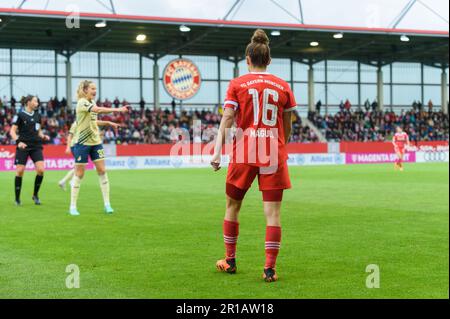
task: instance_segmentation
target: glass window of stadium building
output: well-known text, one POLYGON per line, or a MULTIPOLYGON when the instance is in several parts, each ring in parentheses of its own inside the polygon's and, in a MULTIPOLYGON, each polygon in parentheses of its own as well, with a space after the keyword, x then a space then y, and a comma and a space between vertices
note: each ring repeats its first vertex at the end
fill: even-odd
MULTIPOLYGON (((173 100, 163 87, 162 77, 165 66, 172 60, 182 57, 193 61, 199 68, 202 79, 201 89, 193 98, 186 101, 175 101, 185 109, 212 109, 223 103, 229 81, 234 77, 248 72, 245 60, 235 62, 214 56, 168 55, 156 60, 135 53, 95 52, 78 52, 69 59, 55 51, 1 48, 0 53, 0 96, 8 98, 12 96, 17 98, 30 93, 38 95, 43 102, 55 96, 60 99, 67 96, 70 88, 74 101, 77 84, 83 79, 93 79, 98 85, 98 93, 101 100, 125 99, 133 105, 138 106, 142 97, 149 108, 159 107, 169 108, 173 100), (67 88, 68 80, 72 87, 67 88), (155 86, 156 73, 158 78, 155 86)), ((427 105, 430 100, 436 108, 442 107, 442 86, 446 85, 448 93, 448 68, 443 69, 419 63, 391 63, 380 67, 355 61, 326 60, 310 65, 289 59, 274 58, 269 68, 270 72, 284 79, 291 84, 300 107, 299 112, 304 115, 309 107, 313 107, 320 101, 323 109, 332 114, 338 111, 340 103, 349 100, 353 107, 363 107, 367 100, 371 103, 378 100, 380 81, 382 86, 384 106, 397 112, 410 107, 414 101, 421 102, 427 105), (308 87, 313 80, 313 87, 308 87)))

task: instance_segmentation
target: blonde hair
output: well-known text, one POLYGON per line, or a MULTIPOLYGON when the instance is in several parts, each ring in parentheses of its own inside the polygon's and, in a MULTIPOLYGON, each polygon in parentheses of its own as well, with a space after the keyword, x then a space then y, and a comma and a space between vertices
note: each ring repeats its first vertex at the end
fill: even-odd
POLYGON ((79 85, 77 90, 77 94, 78 100, 84 98, 88 99, 87 98, 86 91, 92 83, 93 85, 94 83, 95 82, 88 80, 83 80, 85 81, 81 81, 79 85))

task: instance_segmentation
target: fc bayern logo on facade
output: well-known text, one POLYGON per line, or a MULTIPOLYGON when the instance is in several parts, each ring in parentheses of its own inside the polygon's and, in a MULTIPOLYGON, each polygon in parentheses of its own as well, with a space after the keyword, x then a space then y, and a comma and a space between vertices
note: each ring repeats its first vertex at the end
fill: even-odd
POLYGON ((164 86, 168 94, 175 99, 182 100, 187 100, 195 96, 199 91, 201 84, 201 75, 199 69, 192 61, 185 59, 177 59, 170 62, 165 68, 163 76, 164 86))

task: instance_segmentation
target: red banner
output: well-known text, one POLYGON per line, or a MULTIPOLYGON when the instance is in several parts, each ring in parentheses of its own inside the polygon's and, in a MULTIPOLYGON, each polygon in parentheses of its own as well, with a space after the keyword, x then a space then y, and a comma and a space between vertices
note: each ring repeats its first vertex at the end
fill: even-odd
MULTIPOLYGON (((65 154, 66 146, 60 145, 45 145, 44 148, 44 157, 47 158, 65 158, 70 159, 74 156, 65 154)), ((6 145, 4 146, 0 145, 0 158, 14 158, 16 149, 16 146, 10 145, 6 145)))
MULTIPOLYGON (((143 144, 141 145, 117 145, 116 150, 116 156, 169 156, 172 148, 175 144, 143 144)), ((367 153, 393 153, 393 145, 389 142, 342 142, 340 145, 340 153, 354 153, 358 154, 367 153)), ((328 153, 328 143, 293 143, 286 146, 289 154, 321 154, 328 153)), ((429 151, 438 150, 436 151, 448 150, 449 145, 448 141, 438 141, 434 142, 426 142, 412 143, 414 151, 429 151)), ((52 158, 69 159, 73 156, 65 154, 65 146, 46 145, 44 148, 44 154, 45 158, 52 158)), ((9 159, 14 158, 16 146, 0 146, 0 158, 9 159)), ((191 144, 189 147, 192 155, 201 155, 205 148, 210 147, 207 153, 211 153, 212 149, 210 145, 195 145, 191 144)))
POLYGON ((142 145, 117 145, 117 156, 165 156, 170 155, 170 150, 174 144, 144 144, 142 145))

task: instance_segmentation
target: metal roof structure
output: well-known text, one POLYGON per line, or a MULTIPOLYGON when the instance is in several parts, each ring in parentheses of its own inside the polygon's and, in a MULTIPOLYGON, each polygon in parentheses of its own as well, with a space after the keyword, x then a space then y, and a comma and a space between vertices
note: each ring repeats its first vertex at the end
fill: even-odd
POLYGON ((448 31, 448 23, 449 2, 444 0, 374 0, 370 1, 350 0, 219 0, 212 1, 208 0, 93 0, 1 0, 1 7, 8 8, 53 11, 74 11, 96 13, 108 13, 120 15, 134 15, 179 18, 188 18, 236 21, 304 24, 317 25, 327 25, 357 27, 392 28, 422 30, 448 31))
MULTIPOLYGON (((272 53, 274 57, 287 58, 306 63, 313 63, 324 60, 357 60, 363 63, 384 65, 394 62, 418 62, 437 67, 447 67, 449 58, 448 40, 449 30, 422 30, 398 28, 401 23, 416 2, 410 0, 397 17, 392 22, 392 27, 333 26, 301 23, 302 17, 296 22, 258 22, 229 20, 246 0, 234 1, 224 17, 218 20, 198 18, 177 18, 122 14, 117 13, 114 0, 104 1, 96 0, 98 4, 103 4, 103 12, 79 12, 26 9, 27 0, 22 0, 17 8, 0 8, 0 47, 16 48, 51 49, 68 56, 79 51, 106 51, 139 53, 156 59, 168 54, 197 55, 212 55, 235 61, 242 60, 245 49, 254 29, 260 27, 270 32, 274 30, 281 31, 281 35, 271 38, 272 53), (79 28, 67 28, 66 19, 71 19, 74 14, 79 16, 80 22, 79 28), (136 41, 136 34, 145 34, 148 38, 143 42, 136 41), (181 32, 179 28, 182 24, 191 27, 191 32, 181 32), (106 28, 96 28, 95 24, 100 21, 106 21, 106 28), (410 42, 400 42, 401 35, 408 35, 410 42), (344 33, 344 37, 338 40, 332 36, 337 33, 344 33), (309 44, 313 42, 319 42, 319 46, 313 47, 309 44)), ((269 0, 274 3, 288 14, 288 10, 275 1, 269 0)), ((300 9, 303 2, 299 1, 300 9)))

